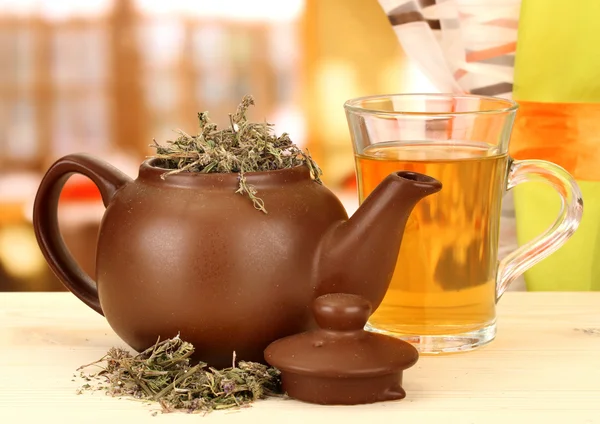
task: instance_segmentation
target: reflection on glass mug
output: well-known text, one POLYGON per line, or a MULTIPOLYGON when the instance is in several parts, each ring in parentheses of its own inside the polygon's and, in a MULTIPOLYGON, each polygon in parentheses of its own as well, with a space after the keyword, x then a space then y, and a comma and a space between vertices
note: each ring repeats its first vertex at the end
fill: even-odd
POLYGON ((391 285, 381 305, 369 320, 368 329, 402 338, 415 344, 421 353, 439 353, 469 350, 493 341, 496 333, 496 303, 511 282, 526 270, 552 253, 565 243, 577 228, 582 216, 583 204, 580 191, 574 180, 564 169, 550 162, 536 160, 514 161, 508 155, 509 140, 517 108, 516 103, 506 99, 466 95, 422 94, 408 94, 364 97, 347 101, 344 105, 354 147, 360 203, 391 171, 406 170, 419 172, 441 180, 443 187, 440 192, 420 201, 409 217, 391 285), (554 224, 538 237, 498 262, 498 241, 502 199, 507 190, 527 181, 544 181, 558 192, 562 200, 562 207, 554 224))

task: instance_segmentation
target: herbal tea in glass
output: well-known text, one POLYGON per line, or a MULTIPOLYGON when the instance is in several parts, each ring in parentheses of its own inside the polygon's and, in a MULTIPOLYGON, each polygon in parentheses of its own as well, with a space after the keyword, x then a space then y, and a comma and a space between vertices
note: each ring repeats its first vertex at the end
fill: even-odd
POLYGON ((443 184, 440 191, 420 200, 408 216, 398 216, 399 221, 406 219, 407 223, 389 288, 380 305, 376 305, 367 325, 369 330, 402 338, 414 344, 421 353, 435 354, 470 350, 491 342, 496 334, 496 303, 513 280, 529 268, 555 251, 567 241, 578 226, 582 211, 581 193, 573 178, 561 167, 546 161, 514 161, 508 155, 510 136, 517 109, 516 103, 508 99, 471 95, 435 94, 399 94, 363 97, 349 100, 344 105, 354 149, 360 202, 362 203, 384 178, 397 171, 412 171, 435 178, 443 184), (527 181, 545 181, 560 195, 563 207, 553 225, 536 238, 498 261, 499 232, 502 199, 507 190, 527 181))
POLYGON ((498 217, 508 164, 507 154, 498 154, 498 149, 485 143, 450 141, 443 143, 428 143, 423 141, 379 143, 368 147, 356 157, 359 189, 359 199, 361 203, 386 176, 395 171, 406 170, 423 173, 441 181, 444 189, 438 193, 423 199, 416 206, 408 220, 392 281, 383 302, 370 319, 370 324, 378 329, 406 335, 435 334, 458 334, 480 329, 493 323, 495 318, 495 280, 497 268, 496 258, 498 245, 499 222, 498 217))

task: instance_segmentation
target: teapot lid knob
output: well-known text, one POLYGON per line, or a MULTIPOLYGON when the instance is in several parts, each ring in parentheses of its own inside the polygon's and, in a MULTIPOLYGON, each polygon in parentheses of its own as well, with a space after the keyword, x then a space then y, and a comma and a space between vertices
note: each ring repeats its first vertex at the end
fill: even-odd
POLYGON ((366 324, 371 313, 371 306, 370 302, 363 298, 354 294, 334 293, 320 296, 313 302, 313 310, 316 322, 322 329, 336 331, 359 331, 363 329, 366 324))

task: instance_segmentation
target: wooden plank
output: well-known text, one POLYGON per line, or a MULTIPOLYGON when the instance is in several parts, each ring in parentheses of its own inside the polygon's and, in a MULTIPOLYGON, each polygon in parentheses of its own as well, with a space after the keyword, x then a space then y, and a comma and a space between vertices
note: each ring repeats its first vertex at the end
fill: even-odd
MULTIPOLYGON (((545 422, 600 423, 600 293, 506 293, 499 306, 499 338, 490 345, 474 352, 437 357, 422 357, 415 367, 405 372, 405 385, 408 395, 406 400, 354 407, 327 407, 306 404, 290 400, 269 400, 239 411, 213 413, 202 419, 217 423, 242 422, 298 422, 334 420, 347 422, 468 423, 545 422)), ((55 419, 64 422, 140 422, 157 419, 163 422, 190 422, 195 419, 186 414, 150 415, 157 407, 144 405, 139 402, 107 397, 100 393, 76 395, 75 390, 82 383, 71 379, 77 366, 98 359, 113 345, 124 346, 102 317, 89 309, 69 293, 0 293, 0 414, 5 422, 29 422, 55 419)))

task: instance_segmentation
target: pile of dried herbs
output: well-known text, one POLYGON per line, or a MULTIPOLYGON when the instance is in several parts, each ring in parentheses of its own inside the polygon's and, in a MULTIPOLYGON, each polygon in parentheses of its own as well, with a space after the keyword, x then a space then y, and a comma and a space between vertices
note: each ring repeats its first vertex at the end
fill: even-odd
POLYGON ((193 345, 177 337, 157 342, 154 346, 134 356, 124 349, 112 348, 99 361, 80 367, 78 371, 93 365, 101 366, 101 371, 90 375, 81 372, 80 376, 88 382, 78 390, 78 394, 90 390, 101 390, 112 396, 126 396, 138 399, 158 402, 164 412, 182 411, 191 412, 209 411, 239 407, 269 396, 282 396, 280 374, 277 369, 256 363, 240 361, 237 365, 233 356, 232 367, 220 370, 209 367, 204 363, 192 364, 190 358, 194 351, 193 345))
POLYGON ((274 135, 273 125, 266 122, 262 123, 250 123, 246 116, 249 107, 255 104, 252 96, 246 95, 235 113, 229 115, 230 124, 228 128, 220 129, 208 118, 208 112, 198 113, 199 129, 198 135, 190 135, 180 129, 175 131, 180 135, 175 141, 168 140, 165 147, 155 141, 151 147, 156 148, 156 154, 151 157, 160 159, 160 166, 172 170, 165 173, 163 177, 182 172, 217 173, 239 173, 239 186, 236 193, 249 196, 256 209, 267 212, 263 200, 257 196, 257 190, 246 182, 245 173, 283 169, 303 165, 308 166, 312 178, 320 183, 321 170, 311 157, 308 151, 304 152, 294 145, 286 132, 279 136, 274 135))

